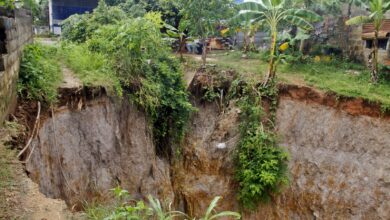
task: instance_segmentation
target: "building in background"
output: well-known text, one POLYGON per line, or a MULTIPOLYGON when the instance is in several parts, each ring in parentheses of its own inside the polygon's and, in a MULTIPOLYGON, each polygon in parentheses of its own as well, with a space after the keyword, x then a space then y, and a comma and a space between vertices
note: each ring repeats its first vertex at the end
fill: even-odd
POLYGON ((50 27, 50 31, 54 33, 55 34, 61 34, 61 22, 70 16, 76 14, 82 14, 86 12, 92 12, 94 8, 98 5, 98 0, 49 0, 49 7, 50 27))

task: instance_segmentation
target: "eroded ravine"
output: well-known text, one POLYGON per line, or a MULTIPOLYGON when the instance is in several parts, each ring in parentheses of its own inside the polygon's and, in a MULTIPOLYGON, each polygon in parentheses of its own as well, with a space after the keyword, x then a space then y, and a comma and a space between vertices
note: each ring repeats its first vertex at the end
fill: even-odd
MULTIPOLYGON (((104 197, 108 190, 119 184, 126 189, 138 200, 150 194, 160 198, 174 200, 177 208, 196 216, 204 212, 211 199, 219 195, 224 197, 220 205, 220 210, 239 210, 239 205, 236 199, 237 184, 234 180, 234 170, 233 153, 239 137, 238 126, 240 110, 232 105, 225 109, 223 115, 218 105, 211 103, 201 103, 194 96, 193 103, 199 109, 193 116, 189 126, 179 162, 172 164, 157 155, 153 142, 151 130, 144 113, 128 101, 111 99, 103 93, 87 98, 75 95, 65 101, 55 111, 54 117, 48 117, 42 121, 38 136, 31 145, 36 149, 26 167, 30 177, 39 184, 41 192, 50 197, 64 199, 70 207, 81 207, 81 202, 104 197)), ((288 87, 281 90, 277 112, 277 128, 284 146, 289 150, 291 158, 290 163, 291 180, 288 188, 268 205, 261 204, 257 211, 245 215, 244 219, 332 219, 336 217, 346 219, 387 219, 390 214, 390 180, 387 175, 390 170, 388 159, 390 155, 390 119, 377 115, 378 108, 357 100, 338 100, 334 97, 325 95, 305 87, 288 87)))

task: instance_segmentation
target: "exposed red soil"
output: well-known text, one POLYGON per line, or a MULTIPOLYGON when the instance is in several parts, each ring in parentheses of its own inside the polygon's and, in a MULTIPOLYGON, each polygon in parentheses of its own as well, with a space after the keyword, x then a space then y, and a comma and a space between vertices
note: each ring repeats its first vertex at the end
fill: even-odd
POLYGON ((390 119, 390 112, 382 112, 380 103, 376 103, 366 100, 362 98, 346 97, 341 96, 335 93, 327 92, 322 92, 313 88, 305 86, 292 85, 288 84, 279 84, 279 98, 291 98, 291 99, 309 103, 314 103, 329 107, 343 111, 349 114, 354 116, 363 115, 373 117, 379 117, 385 119, 390 119))

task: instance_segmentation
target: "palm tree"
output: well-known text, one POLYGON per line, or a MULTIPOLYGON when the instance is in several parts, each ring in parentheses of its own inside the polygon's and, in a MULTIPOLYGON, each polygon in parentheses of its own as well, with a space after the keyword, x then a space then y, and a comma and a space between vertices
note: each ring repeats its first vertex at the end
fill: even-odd
POLYGON ((370 0, 369 7, 370 15, 366 16, 357 16, 350 19, 346 21, 346 25, 360 25, 370 23, 374 24, 374 48, 372 54, 372 59, 373 63, 371 67, 371 80, 373 83, 377 83, 379 78, 378 71, 378 35, 380 30, 382 26, 383 21, 385 18, 385 14, 390 8, 390 0, 370 0))
POLYGON ((233 19, 244 20, 254 22, 258 22, 264 24, 269 27, 271 36, 270 59, 269 64, 269 68, 268 73, 265 80, 265 85, 274 79, 276 74, 275 55, 277 42, 278 27, 283 23, 288 23, 296 26, 304 30, 311 30, 313 27, 311 22, 321 21, 321 17, 317 14, 309 10, 292 8, 290 3, 288 5, 286 0, 256 0, 258 1, 245 2, 239 5, 240 9, 240 13, 233 19))

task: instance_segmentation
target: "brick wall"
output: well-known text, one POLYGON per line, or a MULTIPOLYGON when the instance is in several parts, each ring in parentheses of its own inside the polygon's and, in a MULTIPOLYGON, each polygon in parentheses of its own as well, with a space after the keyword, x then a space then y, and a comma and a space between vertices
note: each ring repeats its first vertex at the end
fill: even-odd
POLYGON ((20 68, 20 61, 22 50, 24 45, 33 42, 32 16, 29 11, 22 9, 18 9, 11 12, 8 11, 6 15, 0 11, 0 124, 4 121, 9 113, 13 111, 16 105, 17 95, 16 88, 19 70, 20 68))

